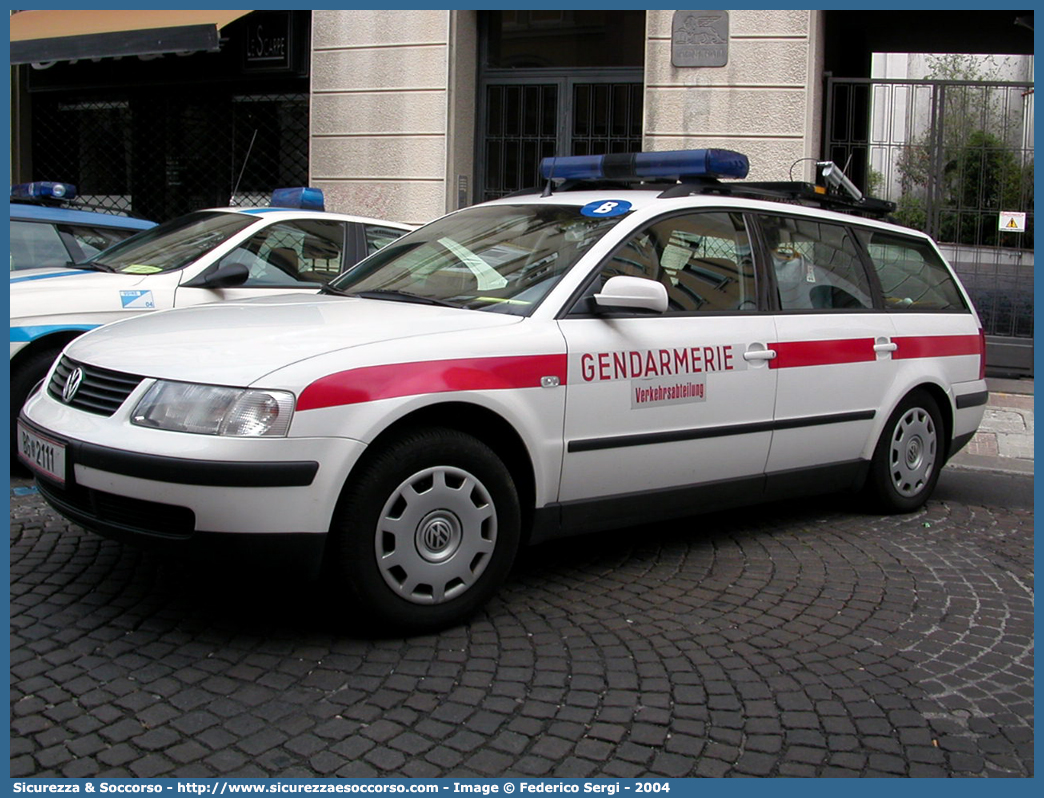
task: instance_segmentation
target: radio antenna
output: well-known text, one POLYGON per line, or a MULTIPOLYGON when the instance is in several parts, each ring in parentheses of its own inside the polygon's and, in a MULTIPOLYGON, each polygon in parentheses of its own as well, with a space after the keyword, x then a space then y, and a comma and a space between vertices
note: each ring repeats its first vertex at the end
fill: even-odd
POLYGON ((551 158, 551 164, 548 179, 544 190, 540 198, 546 198, 552 196, 553 179, 557 156, 551 158))
POLYGON ((255 128, 241 169, 229 200, 229 206, 231 207, 235 205, 235 198, 247 164, 258 132, 258 128, 255 128))

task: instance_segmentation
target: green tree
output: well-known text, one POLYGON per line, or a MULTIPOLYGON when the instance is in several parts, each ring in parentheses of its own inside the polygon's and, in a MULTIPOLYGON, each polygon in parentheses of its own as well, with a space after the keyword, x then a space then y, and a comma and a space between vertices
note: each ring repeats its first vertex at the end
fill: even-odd
POLYGON ((942 81, 935 126, 912 139, 900 152, 896 164, 901 190, 896 217, 901 223, 924 230, 930 223, 928 200, 934 199, 940 227, 934 231, 940 240, 956 243, 1032 247, 1032 234, 1028 231, 1020 237, 998 233, 997 223, 1000 210, 1024 210, 1032 213, 1032 161, 1025 167, 1020 164, 1018 143, 1022 122, 1021 114, 1007 108, 1000 95, 987 86, 965 85, 955 81, 999 81, 998 65, 968 55, 954 54, 928 57, 930 79, 942 81))
MULTIPOLYGON (((992 246, 1001 245, 1006 241, 998 229, 999 213, 1005 210, 1020 210, 1023 206, 1023 171, 1012 149, 994 135, 977 129, 944 165, 946 192, 945 210, 941 213, 939 237, 946 241, 992 246)), ((1012 246, 1021 245, 1013 241, 1012 246)))

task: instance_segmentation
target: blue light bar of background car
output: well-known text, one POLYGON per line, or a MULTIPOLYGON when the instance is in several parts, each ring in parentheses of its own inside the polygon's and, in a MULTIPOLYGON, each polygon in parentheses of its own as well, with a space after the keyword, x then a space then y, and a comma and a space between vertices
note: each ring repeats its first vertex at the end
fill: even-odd
POLYGON ((271 202, 272 207, 296 208, 304 210, 325 211, 324 196, 322 190, 314 187, 297 187, 295 188, 281 188, 273 191, 271 202))
POLYGON ((718 178, 745 178, 749 170, 749 159, 744 155, 734 151, 719 149, 697 149, 691 150, 560 157, 543 159, 540 166, 540 174, 543 179, 676 179, 699 177, 718 178))
POLYGON ((47 199, 68 200, 76 197, 76 186, 68 183, 41 181, 12 185, 10 195, 12 199, 47 199))

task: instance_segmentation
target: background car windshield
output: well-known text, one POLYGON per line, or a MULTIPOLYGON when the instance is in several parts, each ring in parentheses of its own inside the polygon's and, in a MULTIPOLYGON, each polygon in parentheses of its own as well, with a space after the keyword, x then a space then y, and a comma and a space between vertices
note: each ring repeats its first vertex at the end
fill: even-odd
POLYGON ((527 315, 592 244, 623 217, 605 219, 582 216, 580 207, 539 204, 505 205, 474 207, 438 220, 388 245, 331 283, 332 288, 344 293, 385 292, 410 295, 471 309, 527 315))
POLYGON ((233 213, 211 212, 199 212, 180 217, 138 234, 88 260, 88 264, 97 263, 117 272, 132 274, 153 274, 181 269, 257 221, 257 217, 233 213))

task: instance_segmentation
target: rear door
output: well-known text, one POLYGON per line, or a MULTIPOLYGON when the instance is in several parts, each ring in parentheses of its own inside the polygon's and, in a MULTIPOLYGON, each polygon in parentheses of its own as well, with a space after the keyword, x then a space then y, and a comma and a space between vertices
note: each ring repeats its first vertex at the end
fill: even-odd
POLYGON ((805 217, 761 214, 758 218, 776 305, 776 340, 771 348, 777 353, 770 367, 778 375, 775 426, 767 468, 770 478, 785 485, 790 479, 823 481, 819 488, 830 489, 846 486, 860 471, 867 443, 873 433, 875 420, 895 379, 893 327, 888 314, 875 306, 875 291, 853 233, 847 225, 805 217))
POLYGON ((666 287, 671 306, 662 316, 619 312, 597 315, 585 297, 559 323, 569 351, 564 463, 560 494, 565 525, 590 528, 637 521, 686 507, 704 508, 733 501, 749 492, 760 494, 769 449, 777 373, 769 368, 767 344, 775 339, 772 317, 759 312, 746 218, 740 213, 705 211, 672 215, 652 223, 625 242, 604 264, 588 295, 593 294, 613 275, 624 274, 658 281, 666 287))
POLYGON ((942 257, 927 240, 867 228, 860 232, 881 287, 884 307, 888 310, 895 333, 896 349, 892 357, 900 362, 899 367, 919 368, 915 360, 932 357, 946 384, 955 385, 980 380, 982 344, 979 326, 942 257))
POLYGON ((953 398, 953 435, 957 438, 972 434, 980 423, 988 396, 985 385, 985 339, 979 321, 966 301, 952 273, 935 247, 923 238, 867 228, 859 231, 880 284, 883 302, 895 329, 893 358, 899 386, 903 388, 931 379, 948 388, 953 398))

